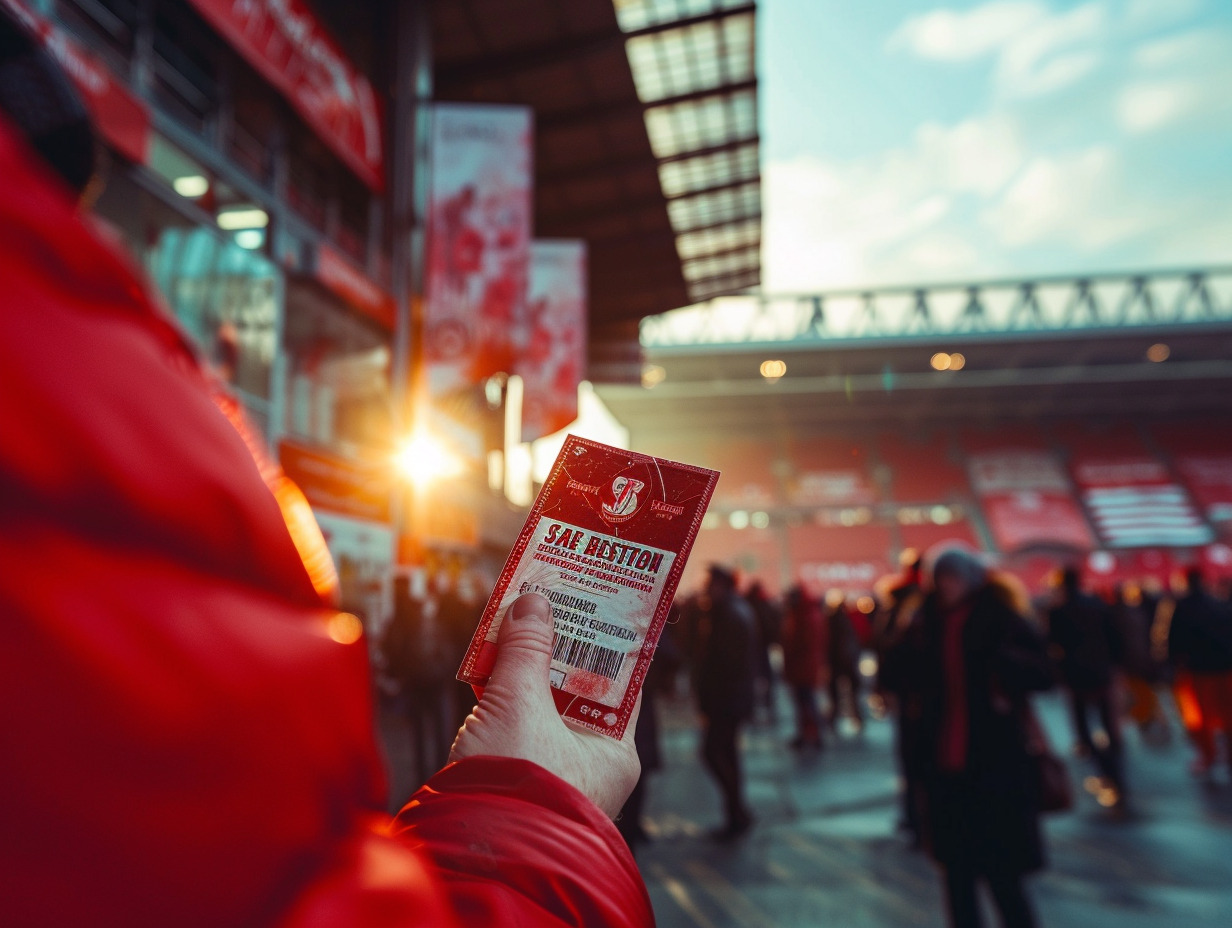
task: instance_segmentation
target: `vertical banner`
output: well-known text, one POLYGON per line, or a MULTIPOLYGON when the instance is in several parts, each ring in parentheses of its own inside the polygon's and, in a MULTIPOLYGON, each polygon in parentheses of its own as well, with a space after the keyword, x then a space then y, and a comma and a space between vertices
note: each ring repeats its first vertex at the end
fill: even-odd
POLYGON ((440 104, 433 107, 432 119, 427 278, 423 325, 428 394, 432 404, 448 409, 463 394, 498 372, 512 373, 524 314, 529 263, 532 207, 532 114, 530 108, 492 105, 440 104))
POLYGON ((532 243, 525 344, 514 367, 524 382, 522 440, 532 441, 565 428, 578 416, 577 391, 584 374, 586 358, 587 281, 587 243, 579 240, 537 240, 532 243))

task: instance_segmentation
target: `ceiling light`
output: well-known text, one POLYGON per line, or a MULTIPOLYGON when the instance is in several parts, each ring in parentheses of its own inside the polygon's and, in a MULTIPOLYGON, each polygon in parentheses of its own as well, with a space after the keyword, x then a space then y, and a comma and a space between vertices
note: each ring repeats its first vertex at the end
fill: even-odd
POLYGON ((241 247, 246 249, 253 250, 261 248, 264 243, 265 233, 260 229, 243 229, 235 233, 234 239, 236 244, 241 247))
POLYGON ((1149 361, 1159 363, 1167 360, 1170 356, 1170 349, 1168 345, 1163 343, 1155 343, 1147 351, 1146 356, 1149 361))
POLYGON ((961 370, 965 365, 965 356, 962 354, 957 352, 950 355, 950 362, 949 369, 954 371, 961 370))
POLYGON ((942 352, 938 352, 931 357, 930 362, 933 369, 940 371, 948 370, 951 365, 951 357, 948 353, 942 352))
POLYGON ((664 380, 666 376, 666 371, 664 367, 654 364, 647 364, 643 366, 642 377, 642 384, 644 388, 650 389, 656 386, 664 380))
POLYGON ((186 198, 193 199, 203 196, 209 190, 209 181, 202 175, 186 175, 173 180, 172 185, 177 194, 186 198))
POLYGON ((787 368, 786 363, 781 360, 774 359, 763 361, 760 366, 760 372, 763 377, 768 380, 777 380, 785 375, 787 368))
POLYGON ((220 212, 217 217, 217 223, 219 228, 230 231, 265 228, 269 222, 268 214, 263 209, 252 207, 244 207, 220 212))

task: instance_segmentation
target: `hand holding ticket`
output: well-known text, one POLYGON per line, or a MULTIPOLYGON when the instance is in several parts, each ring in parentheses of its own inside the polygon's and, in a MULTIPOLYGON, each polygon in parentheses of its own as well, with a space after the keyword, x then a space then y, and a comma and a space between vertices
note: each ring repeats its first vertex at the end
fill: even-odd
POLYGON ((717 481, 717 472, 629 452, 569 436, 536 501, 498 581, 457 676, 480 689, 486 685, 496 657, 497 634, 512 603, 525 593, 539 593, 551 603, 553 618, 550 683, 557 712, 566 719, 618 739, 623 736, 668 613, 683 568, 717 481))

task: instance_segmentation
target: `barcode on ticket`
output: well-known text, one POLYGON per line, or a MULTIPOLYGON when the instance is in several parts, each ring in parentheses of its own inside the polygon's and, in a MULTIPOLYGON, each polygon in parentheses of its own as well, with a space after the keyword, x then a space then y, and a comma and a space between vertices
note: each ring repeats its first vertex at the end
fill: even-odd
POLYGON ((612 680, 617 680, 626 655, 624 652, 602 647, 597 644, 557 634, 554 639, 551 658, 576 669, 598 674, 612 680))

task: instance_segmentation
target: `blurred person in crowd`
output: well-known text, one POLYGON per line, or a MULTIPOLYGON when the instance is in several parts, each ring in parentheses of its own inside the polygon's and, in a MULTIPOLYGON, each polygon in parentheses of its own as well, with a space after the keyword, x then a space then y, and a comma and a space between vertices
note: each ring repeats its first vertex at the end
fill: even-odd
POLYGON ((819 602, 798 584, 787 592, 782 633, 783 667, 784 677, 792 695, 796 721, 796 733, 790 744, 793 749, 822 749, 823 742, 817 692, 825 659, 826 634, 824 617, 819 602))
POLYGON ((828 638, 826 646, 828 685, 830 702, 828 722, 832 732, 837 732, 845 704, 858 729, 862 731, 864 722, 861 705, 861 680, 858 667, 861 646, 853 615, 841 590, 830 590, 826 595, 825 621, 828 638))
POLYGON ((1114 694, 1114 672, 1122 650, 1112 611, 1104 601, 1082 590, 1079 571, 1071 565, 1062 571, 1058 602, 1050 611, 1048 621, 1048 641, 1069 697, 1072 720, 1078 745, 1083 755, 1092 757, 1107 787, 1116 793, 1109 798, 1114 806, 1123 808, 1127 799, 1120 721, 1114 694), (1098 740, 1091 733, 1090 718, 1092 711, 1098 714, 1104 737, 1098 740))
POLYGON ((550 604, 540 596, 522 596, 501 628, 496 665, 484 698, 453 745, 452 762, 392 820, 383 814, 383 770, 373 731, 367 656, 359 620, 332 607, 337 578, 306 502, 226 407, 194 348, 77 208, 87 173, 45 155, 40 139, 65 136, 83 111, 62 75, 0 4, 0 531, 0 596, 7 630, 0 661, 4 763, 0 767, 0 897, 5 924, 36 928, 65 925, 182 926, 448 926, 508 924, 543 926, 643 926, 653 922, 649 897, 612 820, 637 778, 632 726, 623 742, 572 730, 556 714, 548 685, 552 626, 550 604))
POLYGON ((1006 928, 1029 928, 1037 923, 1022 879, 1042 867, 1044 861, 1035 766, 1029 754, 1030 692, 1049 688, 1053 676, 1044 641, 1021 614, 1025 606, 1015 589, 963 550, 950 550, 939 556, 933 571, 933 590, 924 600, 918 621, 886 652, 883 679, 905 702, 904 710, 918 726, 924 804, 920 816, 927 848, 943 869, 949 922, 955 928, 981 925, 976 884, 987 884, 1006 928))
MULTIPOLYGON (((1186 593, 1177 600, 1171 616, 1167 639, 1168 656, 1179 674, 1184 674, 1192 684, 1192 695, 1200 715, 1200 721, 1195 733, 1199 754, 1192 768, 1196 774, 1205 775, 1212 769, 1217 757, 1215 735, 1218 728, 1223 729, 1226 740, 1232 741, 1229 731, 1232 726, 1232 612, 1227 604, 1219 601, 1206 589, 1201 568, 1194 567, 1186 572, 1186 593)), ((1232 767, 1232 744, 1228 744, 1228 761, 1232 767)))
POLYGON ((455 576, 442 572, 437 578, 436 618, 444 649, 442 665, 450 674, 451 711, 458 727, 465 721, 475 702, 474 693, 470 685, 457 680, 455 675, 462 662, 483 611, 484 603, 479 597, 476 580, 470 572, 464 571, 455 576))
POLYGON ((753 610, 757 622, 756 669, 757 703, 766 710, 767 715, 772 722, 775 718, 775 675, 771 655, 772 648, 780 644, 780 634, 783 617, 780 608, 768 594, 760 580, 754 580, 745 593, 745 598, 753 610))
POLYGON ((674 602, 669 613, 668 623, 659 640, 642 688, 642 703, 634 741, 641 769, 637 782, 616 821, 618 829, 632 850, 651 839, 643 824, 643 812, 646 800, 648 774, 662 768, 662 752, 658 714, 658 705, 660 697, 671 692, 682 661, 681 651, 674 632, 679 626, 681 615, 679 606, 674 602))
POLYGON ((922 840, 920 818, 923 784, 920 760, 922 753, 918 740, 920 736, 918 713, 904 712, 907 694, 893 687, 893 676, 887 681, 884 672, 885 655, 907 635, 917 618, 926 593, 922 577, 922 559, 912 551, 901 576, 886 590, 875 639, 878 658, 877 690, 894 720, 896 754, 903 783, 900 828, 909 834, 913 845, 919 845, 922 840))
POLYGON ((443 764, 458 726, 452 725, 452 713, 446 699, 449 683, 460 661, 452 662, 440 633, 438 605, 424 596, 413 594, 410 577, 404 574, 395 577, 392 614, 384 629, 380 647, 385 674, 396 686, 399 707, 408 727, 414 762, 414 785, 421 785, 443 764))
POLYGON ((1130 698, 1128 715, 1137 726, 1143 739, 1156 744, 1165 743, 1169 737, 1169 722, 1155 688, 1159 678, 1159 667, 1152 654, 1151 628, 1152 618, 1148 611, 1140 588, 1134 584, 1118 584, 1113 593, 1112 610, 1115 632, 1121 648, 1121 665, 1130 698))
POLYGON ((746 833, 754 822, 745 801, 739 743, 741 728, 753 713, 757 634, 756 619, 750 606, 738 593, 733 572, 714 564, 709 571, 705 598, 708 606, 699 618, 697 663, 694 678, 698 706, 703 718, 702 758, 722 793, 725 823, 714 835, 721 840, 734 839, 746 833))

